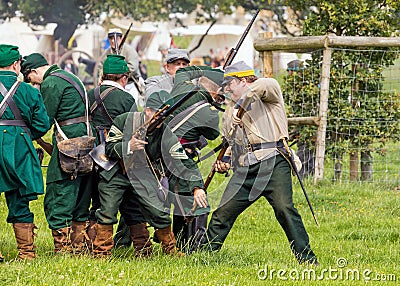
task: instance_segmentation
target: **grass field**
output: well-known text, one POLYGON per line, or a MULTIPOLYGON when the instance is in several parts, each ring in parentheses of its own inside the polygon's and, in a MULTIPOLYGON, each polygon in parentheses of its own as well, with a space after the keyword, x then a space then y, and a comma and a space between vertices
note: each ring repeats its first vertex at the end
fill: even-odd
MULTIPOLYGON (((149 259, 134 259, 132 249, 119 249, 114 251, 112 259, 108 260, 93 259, 88 256, 54 256, 52 238, 45 219, 43 209, 43 196, 31 203, 31 208, 35 214, 35 223, 38 227, 36 243, 39 258, 30 262, 15 261, 17 251, 12 225, 6 223, 7 209, 4 196, 0 196, 0 250, 7 260, 0 265, 0 285, 298 285, 351 285, 380 284, 397 285, 400 278, 399 262, 400 258, 400 191, 396 190, 397 183, 357 183, 333 184, 328 170, 326 178, 317 186, 312 185, 312 180, 306 180, 305 184, 320 225, 316 226, 298 183, 294 180, 294 203, 302 216, 311 241, 311 245, 319 260, 320 266, 311 268, 306 265, 299 265, 292 255, 286 237, 275 219, 272 209, 265 200, 259 200, 240 216, 220 252, 216 253, 206 253, 200 252, 180 259, 163 255, 158 244, 155 245, 155 255, 149 259)), ((213 208, 217 205, 228 178, 216 174, 215 179, 209 189, 210 202, 213 208)), ((211 158, 200 165, 203 175, 209 173, 211 158)), ((45 137, 49 142, 49 134, 45 137)))
MULTIPOLYGON (((400 276, 398 264, 400 260, 400 233, 399 229, 400 207, 400 194, 395 185, 361 184, 336 185, 326 181, 314 187, 309 180, 305 182, 318 219, 321 226, 315 225, 298 183, 294 184, 294 200, 309 233, 312 246, 319 259, 321 266, 313 268, 298 264, 291 254, 287 241, 273 214, 272 209, 264 199, 258 201, 240 216, 221 251, 217 253, 197 253, 180 259, 162 255, 159 244, 155 245, 155 256, 149 259, 136 259, 132 257, 132 250, 119 249, 115 251, 111 260, 98 260, 87 257, 54 256, 51 235, 46 223, 43 211, 43 196, 31 204, 32 209, 36 215, 35 222, 39 228, 36 243, 39 258, 31 262, 14 261, 17 254, 16 244, 11 225, 6 223, 7 209, 4 196, 0 197, 0 248, 6 259, 5 263, 0 264, 0 285, 259 285, 291 285, 299 281, 307 285, 329 285, 333 284, 352 285, 364 285, 368 279, 374 282, 380 280, 395 286, 400 276)), ((214 185, 220 187, 224 184, 222 176, 217 175, 214 185)))

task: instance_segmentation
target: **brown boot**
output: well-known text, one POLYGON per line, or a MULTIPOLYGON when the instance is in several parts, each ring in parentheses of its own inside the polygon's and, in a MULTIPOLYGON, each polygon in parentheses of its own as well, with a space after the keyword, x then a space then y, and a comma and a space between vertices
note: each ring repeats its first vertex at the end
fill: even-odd
POLYGON ((92 220, 89 220, 87 230, 86 232, 88 237, 88 242, 87 242, 89 250, 92 251, 94 242, 96 235, 95 224, 96 226, 96 221, 92 220))
POLYGON ((133 226, 128 226, 129 228, 131 239, 133 243, 135 250, 135 257, 149 257, 152 253, 152 244, 150 240, 150 236, 146 223, 140 223, 142 224, 131 225, 133 226))
POLYGON ((71 253, 78 254, 82 253, 88 250, 87 243, 86 243, 89 239, 89 238, 86 232, 87 228, 87 223, 85 222, 79 222, 73 221, 71 227, 70 240, 71 238, 71 253))
POLYGON ((162 249, 165 254, 170 254, 178 256, 184 256, 185 254, 179 251, 176 246, 176 240, 174 234, 171 229, 171 226, 169 226, 163 229, 158 229, 155 231, 156 235, 160 241, 162 249))
POLYGON ((105 257, 110 257, 111 255, 111 250, 113 246, 114 243, 113 238, 113 225, 110 225, 96 224, 95 227, 96 232, 96 236, 94 241, 93 252, 94 257, 98 258, 105 257))
POLYGON ((52 230, 52 234, 54 241, 54 251, 56 254, 59 253, 67 253, 71 252, 71 248, 70 233, 71 229, 70 227, 66 227, 56 230, 52 230))
POLYGON ((30 260, 36 257, 36 254, 34 248, 36 248, 33 243, 34 243, 34 229, 38 229, 37 228, 33 223, 14 223, 13 226, 19 252, 18 253, 18 259, 25 260, 25 259, 30 260))

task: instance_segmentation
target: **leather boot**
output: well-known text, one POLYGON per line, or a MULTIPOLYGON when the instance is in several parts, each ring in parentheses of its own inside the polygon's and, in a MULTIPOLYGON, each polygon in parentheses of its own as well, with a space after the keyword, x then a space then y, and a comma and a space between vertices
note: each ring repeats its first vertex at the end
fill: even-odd
POLYGON ((149 257, 152 253, 152 244, 150 240, 150 236, 146 223, 140 223, 142 224, 131 225, 133 226, 128 226, 130 232, 130 236, 133 243, 133 245, 135 249, 135 257, 149 257))
POLYGON ((89 220, 88 223, 87 231, 88 241, 87 240, 88 248, 91 252, 93 248, 94 239, 95 241, 96 233, 95 226, 97 222, 93 220, 89 220))
POLYGON ((170 254, 178 256, 185 256, 185 254, 179 251, 176 246, 176 240, 174 234, 171 229, 171 226, 169 226, 163 229, 158 229, 155 231, 156 235, 160 241, 162 249, 165 254, 170 254))
POLYGON ((98 258, 102 258, 102 257, 106 258, 111 256, 111 250, 113 246, 114 242, 113 241, 113 225, 109 225, 97 224, 95 225, 96 235, 94 242, 93 251, 93 253, 94 257, 98 258))
POLYGON ((70 227, 66 227, 56 230, 52 230, 52 234, 54 241, 54 251, 56 254, 61 253, 68 253, 71 251, 71 247, 70 234, 71 229, 70 227))
POLYGON ((87 223, 85 222, 79 222, 73 221, 71 227, 70 240, 71 238, 71 253, 78 254, 80 254, 88 250, 87 243, 85 243, 89 240, 88 236, 86 232, 87 228, 87 223))
POLYGON ((33 223, 14 223, 13 226, 19 252, 18 253, 18 259, 25 260, 25 259, 30 260, 36 257, 34 242, 34 229, 38 229, 37 228, 33 223))
POLYGON ((3 258, 1 251, 0 253, 0 263, 4 261, 4 256, 3 258))

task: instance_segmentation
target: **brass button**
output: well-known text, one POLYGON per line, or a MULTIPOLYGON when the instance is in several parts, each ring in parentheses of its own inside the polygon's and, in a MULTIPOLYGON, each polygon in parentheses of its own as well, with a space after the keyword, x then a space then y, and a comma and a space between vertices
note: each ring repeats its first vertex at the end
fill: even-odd
POLYGON ((2 131, 5 133, 8 131, 6 130, 2 131))

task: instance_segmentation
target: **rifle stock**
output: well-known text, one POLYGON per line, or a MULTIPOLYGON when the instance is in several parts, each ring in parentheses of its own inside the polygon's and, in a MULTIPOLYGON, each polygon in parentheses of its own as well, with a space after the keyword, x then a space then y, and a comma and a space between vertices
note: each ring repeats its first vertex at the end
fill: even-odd
POLYGON ((160 111, 154 116, 147 129, 147 133, 152 133, 157 127, 158 126, 165 121, 168 117, 170 115, 185 102, 195 94, 199 91, 199 87, 197 85, 195 88, 182 97, 176 102, 172 105, 165 108, 160 111))
POLYGON ((51 156, 53 148, 53 145, 45 141, 41 138, 40 138, 36 140, 37 144, 43 148, 46 152, 47 153, 51 156))
MULTIPOLYGON (((228 141, 223 137, 222 147, 216 159, 216 161, 221 161, 229 145, 228 141)), ((210 184, 213 178, 216 171, 215 172, 215 168, 213 168, 210 172, 205 182, 204 183, 204 188, 202 188, 206 191, 210 184)))

